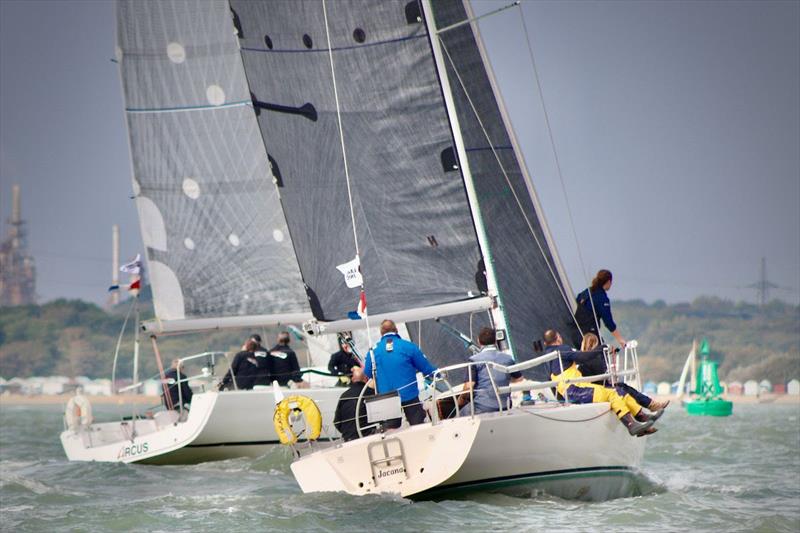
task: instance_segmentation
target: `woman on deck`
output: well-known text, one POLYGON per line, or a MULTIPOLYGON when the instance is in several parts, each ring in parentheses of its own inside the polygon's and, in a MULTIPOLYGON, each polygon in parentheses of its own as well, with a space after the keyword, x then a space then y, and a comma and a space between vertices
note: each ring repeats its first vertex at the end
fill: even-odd
POLYGON ((612 317, 610 301, 606 292, 611 289, 613 276, 609 270, 603 269, 598 271, 592 282, 590 287, 581 292, 576 298, 578 305, 575 316, 577 323, 583 334, 590 332, 602 338, 599 332, 599 326, 601 321, 612 334, 620 345, 624 347, 626 343, 612 317))

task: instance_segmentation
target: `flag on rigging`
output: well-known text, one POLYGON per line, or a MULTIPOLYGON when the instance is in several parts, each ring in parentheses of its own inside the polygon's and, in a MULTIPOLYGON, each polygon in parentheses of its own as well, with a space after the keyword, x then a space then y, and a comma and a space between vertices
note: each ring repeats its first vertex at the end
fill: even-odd
POLYGON ((120 271, 125 273, 134 274, 140 274, 142 270, 143 265, 141 259, 141 255, 137 254, 136 258, 131 262, 124 265, 120 267, 120 271))
POLYGON ((355 320, 361 319, 366 317, 367 311, 367 304, 365 292, 362 288, 357 305, 357 310, 348 312, 348 318, 355 320))
POLYGON ((363 285, 363 280, 360 269, 360 261, 358 255, 354 259, 349 262, 339 265, 336 268, 344 275, 346 284, 348 288, 355 288, 363 285))

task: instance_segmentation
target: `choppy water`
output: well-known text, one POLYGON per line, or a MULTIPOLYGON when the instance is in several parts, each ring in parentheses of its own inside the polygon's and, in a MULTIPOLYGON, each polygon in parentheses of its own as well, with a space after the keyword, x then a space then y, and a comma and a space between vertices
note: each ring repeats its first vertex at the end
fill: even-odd
MULTIPOLYGON (((643 496, 600 503, 570 502, 547 496, 523 499, 498 494, 476 493, 465 499, 415 502, 398 498, 373 496, 358 498, 338 494, 302 495, 289 472, 287 451, 279 448, 258 459, 241 459, 190 466, 142 466, 66 462, 57 436, 62 427, 60 406, 3 406, 0 410, 0 528, 4 531, 265 531, 522 531, 547 530, 588 531, 800 531, 800 407, 781 405, 736 405, 733 416, 726 419, 690 417, 673 405, 659 424, 660 432, 649 439, 643 471, 652 488, 643 496)), ((96 406, 95 418, 110 417, 116 408, 96 406)))

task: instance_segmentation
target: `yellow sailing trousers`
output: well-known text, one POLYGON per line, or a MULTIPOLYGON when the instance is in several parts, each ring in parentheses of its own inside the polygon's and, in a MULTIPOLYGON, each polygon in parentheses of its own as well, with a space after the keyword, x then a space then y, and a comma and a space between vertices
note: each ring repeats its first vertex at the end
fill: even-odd
POLYGON ((558 375, 552 375, 550 379, 559 380, 557 390, 564 398, 573 403, 592 403, 609 402, 612 409, 620 419, 629 413, 636 417, 642 407, 629 395, 620 396, 614 389, 591 383, 586 382, 567 384, 565 380, 582 377, 577 365, 575 363, 558 375))

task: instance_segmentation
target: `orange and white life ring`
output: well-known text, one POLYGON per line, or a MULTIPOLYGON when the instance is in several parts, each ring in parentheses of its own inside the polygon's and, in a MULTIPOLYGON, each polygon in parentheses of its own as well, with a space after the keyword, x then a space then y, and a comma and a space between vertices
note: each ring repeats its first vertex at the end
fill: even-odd
POLYGON ((70 398, 66 405, 65 416, 66 424, 69 429, 75 431, 80 428, 89 426, 93 422, 92 411, 92 407, 89 399, 81 394, 77 394, 70 398))

